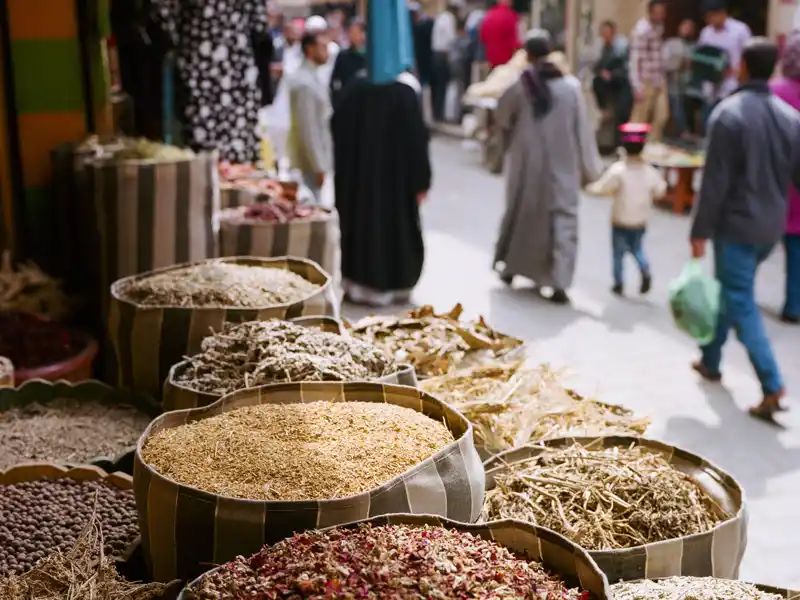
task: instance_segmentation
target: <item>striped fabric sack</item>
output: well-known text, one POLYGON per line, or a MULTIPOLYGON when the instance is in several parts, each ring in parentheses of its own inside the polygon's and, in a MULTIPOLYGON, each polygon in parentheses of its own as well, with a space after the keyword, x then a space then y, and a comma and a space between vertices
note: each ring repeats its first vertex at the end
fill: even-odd
POLYGON ((268 196, 261 197, 260 195, 249 190, 243 189, 234 185, 222 183, 220 187, 220 205, 222 210, 233 208, 248 206, 262 200, 269 200, 268 196))
POLYGON ((463 522, 474 522, 480 514, 484 496, 484 472, 472 438, 472 426, 461 414, 437 399, 415 388, 370 382, 326 383, 278 384, 238 391, 207 407, 166 413, 155 419, 139 440, 134 465, 134 483, 144 554, 155 580, 194 579, 214 565, 257 552, 264 544, 272 544, 301 531, 338 525, 376 516, 395 513, 432 514, 463 522), (142 449, 151 436, 163 430, 215 416, 240 407, 270 403, 359 401, 395 404, 416 410, 448 426, 455 440, 434 455, 377 488, 348 498, 299 501, 255 501, 221 496, 177 483, 162 476, 142 460, 142 449))
POLYGON ((312 260, 321 265, 323 269, 332 276, 335 286, 341 280, 341 266, 340 227, 338 213, 334 210, 326 210, 325 217, 306 220, 296 220, 283 223, 260 220, 244 220, 242 208, 223 210, 220 217, 219 232, 220 256, 260 256, 264 257, 285 256, 295 256, 312 260))
MULTIPOLYGON (((188 361, 182 361, 171 368, 167 379, 164 384, 163 397, 163 411, 181 410, 208 406, 220 399, 220 395, 195 390, 177 381, 178 377, 188 366, 188 361)), ((327 332, 342 335, 349 335, 341 320, 330 317, 301 317, 290 320, 297 324, 327 332)), ((400 365, 400 370, 378 380, 378 382, 417 387, 416 373, 412 365, 400 365)))
MULTIPOLYGON (((617 550, 588 551, 611 582, 677 576, 691 576, 736 579, 746 546, 747 536, 747 520, 744 491, 733 477, 697 455, 655 440, 622 436, 561 438, 540 442, 545 447, 562 447, 576 443, 587 446, 601 442, 604 448, 638 445, 662 454, 672 466, 689 475, 728 513, 735 516, 706 532, 665 541, 617 550)), ((530 445, 507 451, 489 459, 485 464, 488 490, 494 488, 494 476, 516 463, 540 454, 543 447, 530 445)))
MULTIPOLYGON (((447 529, 470 533, 483 539, 494 542, 529 560, 541 562, 548 572, 562 579, 569 588, 577 587, 588 593, 595 600, 612 600, 609 582, 586 551, 559 534, 534 525, 512 520, 500 520, 485 524, 465 524, 429 515, 390 514, 347 524, 339 528, 352 528, 366 523, 375 526, 399 525, 420 526, 426 525, 443 527, 447 529)), ((187 600, 185 589, 177 600, 187 600)), ((199 584, 203 576, 192 582, 192 586, 199 584)))
POLYGON ((212 331, 220 331, 224 322, 240 322, 257 320, 288 319, 304 316, 330 316, 338 318, 339 306, 328 276, 314 262, 288 257, 265 259, 250 257, 232 257, 218 260, 251 265, 286 269, 320 286, 312 295, 297 303, 267 306, 258 309, 233 307, 225 308, 159 307, 143 306, 126 299, 126 290, 135 282, 159 273, 182 268, 205 261, 178 265, 121 279, 111 286, 111 301, 108 325, 109 335, 116 355, 118 385, 139 392, 147 393, 159 399, 172 366, 199 351, 202 340, 212 331))

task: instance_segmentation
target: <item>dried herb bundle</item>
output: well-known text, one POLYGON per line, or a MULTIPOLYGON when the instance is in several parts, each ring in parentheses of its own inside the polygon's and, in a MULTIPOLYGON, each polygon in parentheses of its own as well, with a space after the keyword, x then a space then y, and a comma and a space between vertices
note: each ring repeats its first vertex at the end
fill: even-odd
POLYGON ((574 600, 582 596, 577 590, 568 591, 561 580, 545 571, 540 564, 520 558, 495 542, 485 540, 471 534, 432 526, 412 527, 404 525, 380 526, 362 525, 351 529, 339 529, 298 534, 263 550, 250 558, 241 557, 203 578, 199 584, 188 589, 188 600, 242 600, 254 598, 390 598, 398 600, 427 598, 436 599, 479 598, 526 600, 574 600))
POLYGON ((32 569, 21 575, 12 575, 4 579, 0 578, 0 597, 4 600, 158 600, 169 589, 167 585, 157 583, 141 584, 126 581, 117 572, 111 559, 105 555, 103 536, 97 520, 93 518, 84 530, 73 547, 65 552, 56 552, 40 560, 32 569))
POLYGON ((143 459, 163 475, 183 484, 220 495, 254 500, 299 500, 337 498, 358 494, 384 483, 434 454, 453 440, 453 436, 444 425, 412 409, 379 402, 315 402, 303 404, 269 404, 239 408, 220 415, 156 433, 147 441, 143 451, 143 459))
POLYGON ((0 311, 12 310, 38 314, 55 320, 59 320, 68 315, 71 308, 70 302, 62 290, 60 282, 46 274, 34 264, 20 264, 15 270, 12 264, 10 252, 6 250, 2 256, 2 265, 0 265, 0 311))
POLYGON ((314 293, 320 287, 285 269, 212 261, 188 267, 168 271, 137 281, 126 290, 126 298, 143 306, 202 307, 231 307, 254 308, 271 306, 300 301, 314 293))
POLYGON ((636 418, 629 409, 582 397, 561 386, 558 373, 546 366, 530 367, 519 361, 512 363, 498 362, 488 363, 421 382, 421 388, 454 406, 473 424, 476 443, 493 453, 549 438, 584 435, 643 435, 651 421, 647 418, 636 418))
POLYGON ((617 600, 782 600, 782 596, 757 589, 754 585, 739 581, 713 578, 709 577, 672 577, 656 581, 644 580, 632 582, 622 582, 612 586, 613 597, 617 600))
POLYGON ((640 446, 591 449, 575 444, 566 448, 545 450, 542 454, 509 466, 509 471, 495 475, 495 488, 486 493, 483 517, 487 520, 513 518, 534 523, 560 533, 588 550, 613 550, 677 538, 710 530, 721 521, 731 518, 690 476, 676 469, 661 455, 640 446))
POLYGON ((461 366, 470 358, 500 358, 521 345, 521 341, 494 331, 481 318, 476 322, 463 322, 458 320, 464 308, 459 304, 446 315, 436 314, 432 306, 425 306, 400 317, 370 317, 363 319, 352 326, 352 334, 379 347, 399 362, 413 364, 419 376, 426 377, 441 375, 461 366))
POLYGON ((0 412, 0 448, 4 448, 0 455, 0 471, 19 463, 34 461, 48 461, 81 464, 102 456, 113 457, 134 445, 151 420, 148 415, 128 406, 71 399, 59 399, 43 404, 34 403, 23 407, 0 412))
POLYGON ((225 324, 223 331, 203 340, 201 353, 190 358, 187 368, 176 375, 177 382, 196 391, 220 395, 241 389, 279 382, 308 381, 349 381, 375 379, 388 375, 396 370, 394 362, 379 350, 364 342, 351 338, 306 327, 289 322, 273 320, 265 322, 247 322, 240 324, 225 324))

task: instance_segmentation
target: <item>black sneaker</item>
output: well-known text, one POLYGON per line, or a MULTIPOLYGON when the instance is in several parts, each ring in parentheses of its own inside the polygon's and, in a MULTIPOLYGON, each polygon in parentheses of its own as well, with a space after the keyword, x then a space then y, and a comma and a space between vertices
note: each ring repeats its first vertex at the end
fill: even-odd
POLYGON ((556 304, 565 305, 570 303, 570 299, 565 291, 560 289, 556 289, 548 299, 550 301, 556 304))
POLYGON ((623 286, 620 284, 615 284, 611 289, 612 293, 618 296, 622 296, 624 295, 623 290, 623 286))
POLYGON ((640 293, 643 295, 647 294, 651 290, 652 284, 652 278, 650 274, 643 274, 640 289, 640 293))
POLYGON ((516 277, 512 274, 508 274, 504 273, 499 275, 499 277, 502 283, 509 287, 513 286, 514 277, 516 277))

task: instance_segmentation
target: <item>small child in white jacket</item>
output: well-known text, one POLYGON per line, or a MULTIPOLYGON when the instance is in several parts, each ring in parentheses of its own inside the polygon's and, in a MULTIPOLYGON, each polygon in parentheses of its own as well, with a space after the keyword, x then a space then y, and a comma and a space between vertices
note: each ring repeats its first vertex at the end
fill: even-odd
POLYGON ((640 294, 646 294, 651 290, 652 276, 649 264, 643 248, 643 240, 649 215, 655 200, 663 196, 667 189, 667 184, 661 173, 642 159, 641 154, 647 139, 650 127, 645 124, 628 123, 620 127, 621 133, 622 145, 626 152, 626 157, 612 165, 600 179, 586 188, 589 193, 613 197, 611 214, 612 228, 613 274, 614 284, 611 291, 621 296, 624 290, 623 263, 625 254, 630 253, 638 264, 641 274, 640 294))

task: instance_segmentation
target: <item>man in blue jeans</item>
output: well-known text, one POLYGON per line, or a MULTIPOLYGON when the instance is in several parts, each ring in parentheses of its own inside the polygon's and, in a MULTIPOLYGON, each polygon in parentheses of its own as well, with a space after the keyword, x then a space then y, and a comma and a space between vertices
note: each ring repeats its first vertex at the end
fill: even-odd
POLYGON ((785 395, 784 384, 755 299, 754 289, 757 269, 783 235, 786 222, 789 183, 800 184, 800 115, 772 94, 767 84, 778 59, 777 45, 763 38, 754 38, 745 46, 739 76, 740 88, 719 103, 710 118, 706 162, 702 184, 691 231, 692 257, 701 258, 706 254, 706 241, 711 240, 714 247, 716 276, 721 284, 721 307, 715 339, 702 349, 702 358, 692 366, 701 376, 710 381, 720 381, 722 349, 732 328, 745 347, 762 386, 763 398, 760 404, 750 409, 750 415, 772 421, 775 412, 783 410, 780 401, 785 395))

